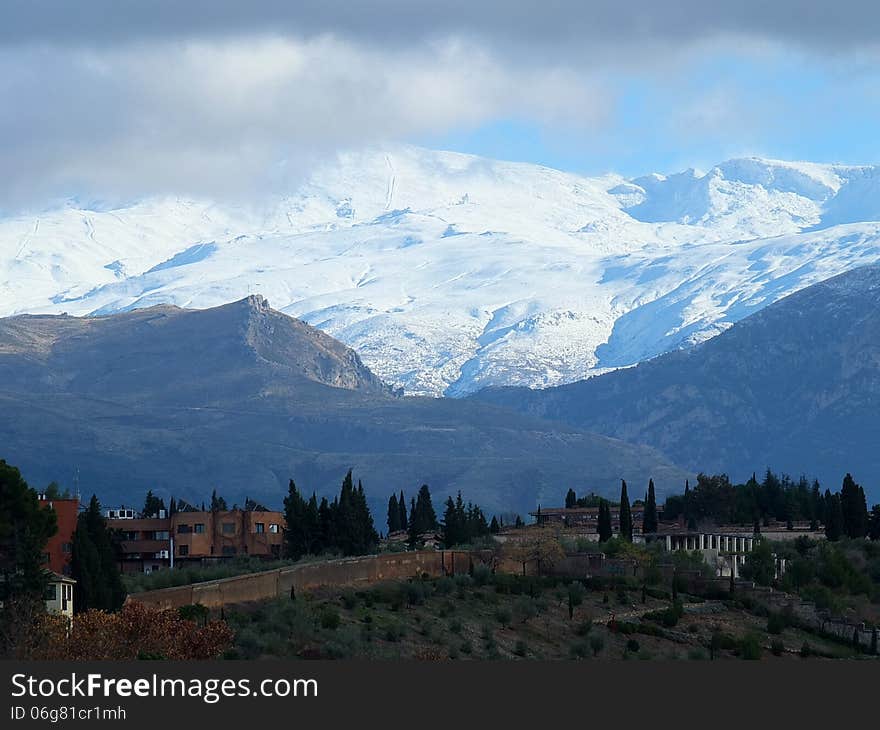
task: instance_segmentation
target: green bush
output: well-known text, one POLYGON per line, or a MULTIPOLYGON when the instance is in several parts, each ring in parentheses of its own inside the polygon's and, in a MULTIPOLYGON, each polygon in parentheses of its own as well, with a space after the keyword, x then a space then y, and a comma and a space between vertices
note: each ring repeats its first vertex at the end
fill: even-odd
POLYGON ((320 616, 320 624, 323 629, 331 630, 335 630, 339 627, 341 620, 337 611, 327 606, 322 612, 320 616))
POLYGON ((519 638, 516 643, 514 649, 514 655, 521 657, 526 657, 528 653, 528 649, 527 645, 525 641, 519 638))
POLYGON ((638 653, 640 649, 639 642, 635 639, 632 638, 627 641, 626 646, 626 651, 633 653, 638 653))
POLYGON ((512 623, 513 617, 511 610, 506 607, 500 607, 495 610, 495 619, 503 626, 508 626, 512 623))
POLYGON ((780 613, 772 613, 768 616, 767 625, 767 630, 769 634, 779 635, 787 628, 788 622, 785 616, 780 613))
POLYGON ((776 656, 781 656, 785 651, 785 646, 783 642, 779 639, 774 639, 771 644, 771 652, 776 656))
POLYGON ((593 627, 593 621, 588 619, 581 622, 576 625, 575 630, 575 634, 578 636, 585 637, 589 634, 593 627))
POLYGON ((739 652, 740 658, 746 660, 758 660, 761 658, 762 650, 759 638, 755 634, 750 634, 740 639, 739 652))

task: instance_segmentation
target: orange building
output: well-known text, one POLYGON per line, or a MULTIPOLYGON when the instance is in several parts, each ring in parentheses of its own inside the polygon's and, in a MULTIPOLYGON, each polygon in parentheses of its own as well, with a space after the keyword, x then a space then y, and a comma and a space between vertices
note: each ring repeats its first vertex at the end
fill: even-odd
POLYGON ((111 529, 118 531, 121 549, 120 564, 122 572, 150 572, 174 565, 211 562, 242 556, 266 558, 280 558, 282 553, 284 522, 283 513, 254 506, 255 508, 212 511, 184 510, 170 516, 142 517, 131 510, 109 510, 107 522, 111 529))
POLYGON ((40 493, 39 498, 40 502, 49 506, 56 513, 57 531, 48 541, 46 547, 45 565, 53 572, 63 576, 69 576, 71 571, 70 563, 72 552, 73 534, 76 529, 79 510, 79 498, 51 499, 40 493))

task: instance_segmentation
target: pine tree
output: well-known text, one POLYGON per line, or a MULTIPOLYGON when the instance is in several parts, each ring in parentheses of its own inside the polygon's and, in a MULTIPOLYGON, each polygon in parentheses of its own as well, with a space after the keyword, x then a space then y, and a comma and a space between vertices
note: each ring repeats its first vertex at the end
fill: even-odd
POLYGON ((422 485, 419 490, 416 501, 413 503, 410 515, 409 535, 411 544, 417 542, 420 535, 429 532, 438 530, 438 523, 431 499, 430 491, 428 485, 422 485))
MULTIPOLYGON (((311 540, 307 533, 306 516, 306 503, 296 487, 294 480, 290 478, 288 492, 284 500, 284 515, 286 524, 285 539, 285 553, 288 558, 298 560, 308 553, 311 540)), ((216 492, 212 497, 212 512, 217 503, 216 492)))
POLYGON ((569 488, 565 500, 565 508, 570 509, 576 507, 577 502, 577 498, 576 494, 573 489, 569 488))
POLYGON ((844 519, 841 501, 839 494, 832 494, 826 489, 825 501, 826 505, 825 526, 825 530, 826 538, 830 541, 838 541, 843 534, 844 526, 844 519))
POLYGON ((158 515, 159 511, 165 509, 164 501, 153 494, 152 490, 148 490, 146 495, 142 514, 146 517, 152 517, 158 515))
POLYGON ((656 533, 658 528, 658 521, 655 490, 653 479, 649 479, 648 492, 647 492, 643 514, 643 533, 656 533))
POLYGON ((389 534, 397 532, 401 529, 400 522, 400 511, 398 501, 396 494, 392 493, 391 497, 389 498, 387 514, 387 524, 389 534))
POLYGON ((224 497, 218 497, 216 489, 212 491, 211 502, 210 508, 211 512, 225 511, 229 510, 228 509, 227 503, 224 497))
POLYGON ((683 515, 686 522, 689 522, 692 517, 691 512, 691 491, 689 485, 689 480, 686 480, 686 484, 685 488, 683 501, 684 503, 683 515))
POLYGON ((490 534, 498 534, 500 531, 500 526, 497 517, 493 515, 490 525, 490 534))
POLYGON ((873 541, 880 540, 880 505, 874 505, 872 508, 869 519, 868 537, 873 541))
POLYGON ((403 490, 401 490, 398 500, 400 515, 399 522, 401 530, 407 530, 409 525, 407 513, 406 503, 403 490))
POLYGON ((602 498, 599 505, 597 528, 599 536, 599 541, 604 543, 611 539, 613 535, 612 523, 610 509, 608 502, 602 498))
POLYGON ((633 532, 633 527, 631 510, 627 492, 627 486, 625 480, 622 480, 622 485, 621 489, 619 513, 619 521, 620 525, 619 530, 620 537, 625 540, 632 542, 633 532))
MULTIPOLYGON (((43 568, 45 546, 49 538, 57 532, 56 516, 54 511, 40 503, 37 493, 27 485, 18 469, 0 459, 0 578, 7 602, 20 601, 35 605, 41 609, 48 576, 43 568)), ((6 624, 5 608, 0 613, 0 620, 6 624)))
POLYGON ((95 609, 114 611, 120 608, 125 600, 126 592, 123 586, 117 562, 116 552, 110 532, 101 513, 101 508, 96 496, 93 495, 86 510, 79 515, 76 529, 73 536, 73 546, 71 560, 71 575, 77 582, 74 587, 75 598, 74 605, 77 612, 95 609))

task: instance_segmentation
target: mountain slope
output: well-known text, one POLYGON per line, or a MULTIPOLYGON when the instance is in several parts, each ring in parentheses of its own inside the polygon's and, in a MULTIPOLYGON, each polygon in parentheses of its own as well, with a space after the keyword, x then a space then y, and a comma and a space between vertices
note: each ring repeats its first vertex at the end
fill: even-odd
POLYGON ((269 308, 263 298, 253 297, 206 311, 162 306, 102 317, 24 316, 0 319, 0 444, 3 458, 19 466, 36 486, 54 479, 71 488, 76 480, 84 494, 98 493, 105 502, 136 502, 147 489, 199 501, 214 487, 239 503, 247 496, 278 505, 291 476, 304 489, 328 495, 351 466, 364 481, 380 516, 389 493, 429 483, 438 497, 460 490, 489 510, 527 510, 539 503, 556 502, 568 484, 613 492, 622 474, 638 484, 653 475, 661 489, 677 487, 687 474, 653 451, 470 401, 400 397, 376 378, 352 351, 316 329, 269 308))
POLYGON ((744 159, 727 161, 705 173, 587 178, 541 167, 404 146, 346 154, 320 169, 297 192, 265 200, 259 210, 200 201, 150 200, 112 209, 75 202, 37 214, 0 220, 0 314, 35 313, 105 314, 161 304, 210 308, 259 291, 281 310, 319 328, 357 350, 367 365, 386 381, 413 394, 460 396, 490 385, 550 386, 575 381, 704 340, 787 294, 857 266, 880 261, 880 174, 876 168, 744 159))
POLYGON ((850 470, 880 499, 880 313, 880 267, 868 265, 795 293, 738 323, 719 336, 692 349, 671 353, 633 367, 578 383, 545 390, 497 389, 478 394, 476 398, 638 443, 654 445, 677 462, 696 470, 727 471, 739 478, 766 467, 818 476, 829 486, 834 486, 850 470))

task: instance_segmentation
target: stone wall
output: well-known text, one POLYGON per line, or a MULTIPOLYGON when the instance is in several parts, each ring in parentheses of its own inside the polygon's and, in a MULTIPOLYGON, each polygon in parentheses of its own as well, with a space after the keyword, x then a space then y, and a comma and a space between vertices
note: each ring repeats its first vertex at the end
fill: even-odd
POLYGON ((126 599, 161 608, 174 608, 199 603, 212 610, 230 604, 266 600, 281 596, 289 596, 292 592, 305 592, 323 587, 338 587, 368 585, 387 580, 406 579, 426 574, 432 577, 468 573, 472 566, 470 553, 458 551, 418 551, 349 558, 296 565, 258 573, 249 574, 189 585, 132 594, 126 599))

